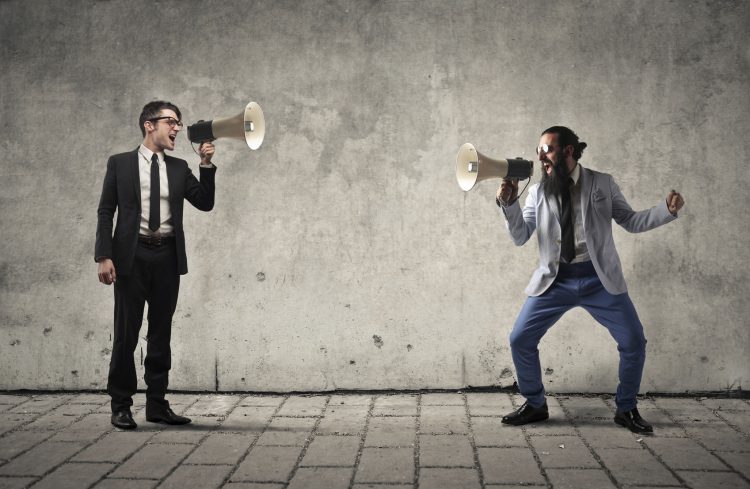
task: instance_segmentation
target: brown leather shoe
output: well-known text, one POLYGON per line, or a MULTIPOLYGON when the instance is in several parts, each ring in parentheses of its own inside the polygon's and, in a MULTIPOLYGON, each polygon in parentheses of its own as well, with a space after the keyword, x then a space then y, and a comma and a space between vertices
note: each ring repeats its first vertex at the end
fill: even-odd
POLYGON ((653 433, 653 427, 641 417, 636 407, 629 411, 617 411, 614 418, 614 422, 617 424, 627 428, 632 432, 641 434, 644 433, 653 433))
POLYGON ((547 420, 549 417, 548 408, 546 402, 541 406, 536 409, 526 402, 517 410, 503 417, 501 421, 504 424, 508 424, 516 426, 539 421, 547 420))
POLYGON ((112 425, 118 428, 129 430, 137 428, 137 425, 134 420, 130 411, 128 410, 121 410, 116 412, 112 413, 111 420, 112 425))

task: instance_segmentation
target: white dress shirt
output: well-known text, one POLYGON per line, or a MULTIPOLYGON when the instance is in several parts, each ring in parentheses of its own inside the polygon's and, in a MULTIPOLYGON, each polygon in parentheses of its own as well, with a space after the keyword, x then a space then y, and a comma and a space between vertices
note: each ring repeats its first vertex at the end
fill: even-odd
POLYGON ((143 235, 150 235, 157 234, 169 236, 173 235, 174 231, 169 200, 169 191, 166 165, 163 153, 157 153, 159 169, 159 180, 160 186, 159 190, 160 202, 160 227, 156 233, 152 232, 149 228, 150 200, 151 192, 151 158, 154 153, 144 145, 140 145, 138 152, 139 154, 139 172, 141 196, 141 209, 140 228, 139 233, 143 235))

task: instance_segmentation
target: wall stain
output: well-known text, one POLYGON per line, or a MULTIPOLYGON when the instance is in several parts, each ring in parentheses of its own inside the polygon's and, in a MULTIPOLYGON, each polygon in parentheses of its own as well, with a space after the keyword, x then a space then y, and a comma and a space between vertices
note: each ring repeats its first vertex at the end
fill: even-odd
POLYGON ((411 344, 407 344, 406 349, 407 347, 407 351, 412 351, 413 347, 411 344))
POLYGON ((218 352, 215 356, 215 392, 219 392, 220 386, 219 379, 218 356, 218 352))
POLYGON ((261 282, 265 281, 266 277, 264 273, 262 272, 258 272, 256 275, 256 280, 260 282, 261 282))
POLYGON ((87 331, 87 332, 84 337, 85 340, 92 340, 95 334, 94 331, 87 331))
POLYGON ((43 329, 43 334, 45 337, 50 335, 49 334, 51 333, 52 329, 51 327, 47 327, 43 329))
POLYGON ((9 280, 11 272, 9 263, 5 262, 0 265, 0 289, 5 290, 9 290, 10 288, 9 284, 10 280, 9 280))
POLYGON ((21 340, 17 339, 15 339, 10 342, 10 346, 16 346, 20 344, 21 344, 21 340))
POLYGON ((544 374, 547 376, 552 375, 554 373, 554 369, 550 368, 546 368, 544 374))
POLYGON ((380 349, 383 345, 384 343, 381 337, 377 335, 373 335, 373 340, 376 347, 380 349))

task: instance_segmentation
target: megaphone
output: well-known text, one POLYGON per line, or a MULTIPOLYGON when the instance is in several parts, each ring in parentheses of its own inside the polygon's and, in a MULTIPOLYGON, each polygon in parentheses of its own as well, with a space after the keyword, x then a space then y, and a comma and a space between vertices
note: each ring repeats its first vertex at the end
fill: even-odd
POLYGON ((477 151, 471 143, 465 143, 460 148, 456 160, 456 176, 458 183, 462 190, 469 191, 480 181, 492 178, 525 179, 530 178, 533 173, 533 162, 518 158, 514 159, 492 159, 477 151))
POLYGON ((265 131, 265 125, 263 113, 259 105, 254 102, 249 102, 245 107, 244 111, 235 116, 216 119, 209 121, 200 121, 188 127, 188 139, 194 143, 200 143, 226 137, 243 140, 251 150, 257 150, 263 142, 265 131))

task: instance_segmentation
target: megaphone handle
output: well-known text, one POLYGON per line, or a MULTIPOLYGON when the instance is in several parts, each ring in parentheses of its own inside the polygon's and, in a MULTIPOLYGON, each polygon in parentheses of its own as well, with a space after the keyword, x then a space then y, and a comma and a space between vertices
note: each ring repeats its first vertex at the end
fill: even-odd
MULTIPOLYGON (((196 155, 201 156, 199 152, 197 151, 196 150, 194 144, 196 144, 192 141, 190 141, 192 149, 196 155)), ((199 145, 199 146, 207 142, 211 142, 215 140, 216 139, 206 139, 208 140, 201 141, 199 145)))

